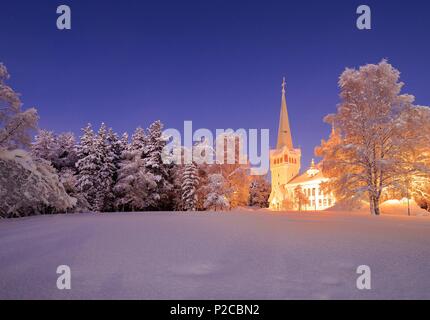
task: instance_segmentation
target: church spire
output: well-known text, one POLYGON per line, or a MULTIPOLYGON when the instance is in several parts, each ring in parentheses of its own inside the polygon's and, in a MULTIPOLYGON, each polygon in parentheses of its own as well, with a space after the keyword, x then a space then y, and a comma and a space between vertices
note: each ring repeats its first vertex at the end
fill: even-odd
POLYGON ((277 149, 281 149, 284 146, 291 150, 293 147, 292 138, 290 129, 289 120, 286 101, 286 87, 285 76, 282 83, 282 94, 281 107, 279 124, 277 144, 277 149))

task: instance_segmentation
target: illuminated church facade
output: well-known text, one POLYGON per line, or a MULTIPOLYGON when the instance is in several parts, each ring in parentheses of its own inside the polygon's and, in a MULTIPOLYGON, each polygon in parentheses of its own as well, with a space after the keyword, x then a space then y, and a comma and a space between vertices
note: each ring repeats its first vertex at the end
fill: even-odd
POLYGON ((273 210, 301 210, 306 211, 327 209, 335 204, 335 199, 332 194, 325 194, 321 188, 321 183, 328 180, 323 175, 317 164, 316 166, 313 160, 309 168, 302 174, 300 174, 301 164, 301 148, 294 148, 290 127, 286 99, 286 84, 284 77, 282 87, 281 108, 276 149, 270 151, 271 189, 271 193, 269 199, 269 207, 273 210))

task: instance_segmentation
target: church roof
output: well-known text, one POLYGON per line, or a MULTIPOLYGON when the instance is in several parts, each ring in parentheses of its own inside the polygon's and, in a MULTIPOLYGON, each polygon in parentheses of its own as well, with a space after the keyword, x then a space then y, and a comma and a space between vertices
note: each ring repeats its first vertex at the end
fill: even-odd
POLYGON ((291 150, 293 148, 292 137, 290 127, 285 94, 286 90, 285 89, 286 84, 285 82, 285 78, 283 78, 282 89, 282 94, 281 107, 279 124, 278 133, 277 145, 277 149, 281 149, 282 147, 286 147, 291 150))
POLYGON ((307 171, 300 175, 298 175, 288 182, 288 184, 301 184, 313 181, 325 179, 325 178, 320 168, 319 164, 317 165, 314 164, 314 160, 312 160, 312 162, 311 166, 307 171))

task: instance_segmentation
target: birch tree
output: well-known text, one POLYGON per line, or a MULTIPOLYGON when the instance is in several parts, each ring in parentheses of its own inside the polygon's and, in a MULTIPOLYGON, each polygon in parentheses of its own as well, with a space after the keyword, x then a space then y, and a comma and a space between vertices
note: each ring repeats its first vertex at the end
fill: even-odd
POLYGON ((30 130, 36 130, 38 118, 36 109, 32 108, 24 111, 21 110, 22 104, 18 93, 17 93, 9 86, 6 83, 10 76, 5 66, 0 62, 0 148, 12 150, 18 148, 24 148, 30 146, 31 140, 30 130))
POLYGON ((332 191, 338 200, 359 200, 366 198, 370 205, 371 214, 380 215, 379 205, 384 191, 391 186, 398 177, 399 171, 399 157, 404 151, 404 144, 407 131, 403 117, 413 109, 414 96, 400 93, 404 83, 398 81, 401 73, 384 60, 377 64, 368 64, 357 69, 346 69, 340 77, 339 82, 341 102, 338 106, 336 114, 329 115, 325 118, 326 122, 334 124, 336 129, 328 141, 323 141, 320 147, 315 152, 322 157, 322 168, 324 175, 331 180, 324 186, 332 191))

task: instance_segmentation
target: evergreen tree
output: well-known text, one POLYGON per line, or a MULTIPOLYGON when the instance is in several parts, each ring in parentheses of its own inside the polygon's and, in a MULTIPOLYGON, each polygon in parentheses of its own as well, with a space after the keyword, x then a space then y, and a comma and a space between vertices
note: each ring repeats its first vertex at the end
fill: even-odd
MULTIPOLYGON (((114 198, 113 194, 114 178, 116 173, 115 162, 115 153, 113 147, 108 140, 108 135, 106 125, 102 123, 95 140, 95 151, 99 166, 97 174, 95 178, 97 183, 96 188, 97 189, 94 209, 99 212, 111 210, 113 206, 112 202, 114 198)), ((114 139, 113 134, 110 139, 114 139)))
POLYGON ((125 151, 130 149, 129 140, 129 136, 127 132, 124 132, 122 135, 120 140, 121 148, 122 151, 125 151))
POLYGON ((145 152, 146 139, 145 130, 140 127, 139 127, 135 129, 135 131, 132 136, 131 143, 130 147, 132 151, 139 151, 140 155, 142 159, 145 152))
POLYGON ((230 208, 230 204, 228 198, 231 192, 227 182, 221 174, 212 174, 208 176, 208 185, 205 187, 206 191, 206 198, 204 204, 204 208, 211 210, 225 210, 230 208))
POLYGON ((76 149, 76 142, 73 133, 67 132, 57 136, 51 131, 41 129, 35 137, 35 141, 32 144, 31 149, 31 153, 33 157, 50 161, 53 166, 60 172, 65 168, 74 168, 77 160, 76 149))
POLYGON ((114 170, 112 178, 113 180, 113 187, 111 195, 111 199, 109 200, 112 209, 117 208, 117 204, 115 188, 119 180, 119 172, 121 168, 121 162, 126 158, 125 152, 129 149, 128 140, 128 134, 124 133, 120 140, 117 135, 110 127, 108 134, 107 139, 112 151, 113 155, 113 160, 114 170))
POLYGON ((149 207, 153 207, 157 204, 151 200, 154 198, 149 195, 156 191, 157 183, 154 176, 146 171, 144 164, 144 160, 140 158, 140 152, 137 150, 125 150, 122 155, 122 160, 120 161, 118 173, 118 180, 114 188, 115 196, 115 205, 122 211, 127 211, 144 210, 149 207))
POLYGON ((271 190, 270 183, 262 176, 253 176, 250 184, 249 205, 264 208, 268 208, 268 201, 270 194, 271 190))
POLYGON ((196 166, 194 163, 186 164, 182 175, 182 182, 181 186, 182 192, 182 204, 183 210, 188 211, 195 211, 197 203, 197 196, 196 192, 199 184, 198 171, 196 166))
POLYGON ((113 177, 114 183, 116 182, 117 176, 117 171, 119 168, 119 164, 121 160, 122 156, 122 154, 127 147, 128 146, 124 144, 124 141, 119 139, 117 134, 111 129, 113 128, 109 128, 107 136, 107 140, 109 144, 113 157, 113 162, 115 169, 115 171, 113 177))
POLYGON ((80 193, 77 187, 78 177, 75 173, 75 169, 64 167, 59 173, 60 182, 62 183, 67 194, 71 197, 76 198, 76 203, 72 210, 75 212, 85 212, 89 210, 89 205, 84 195, 80 193))
POLYGON ((56 157, 57 147, 56 138, 53 132, 46 130, 43 129, 39 130, 31 147, 31 155, 36 158, 43 159, 49 161, 53 163, 56 157))
POLYGON ((146 171, 153 176, 157 182, 157 186, 156 191, 149 195, 151 199, 148 199, 148 203, 154 203, 157 205, 152 209, 167 210, 171 205, 170 193, 173 188, 171 173, 172 164, 164 163, 163 160, 163 150, 166 145, 167 141, 162 132, 163 126, 160 121, 156 121, 150 125, 146 139, 145 138, 146 143, 144 147, 144 164, 146 171))
POLYGON ((173 181, 171 193, 172 201, 173 205, 172 206, 172 210, 177 211, 182 211, 184 210, 182 198, 182 179, 184 170, 184 166, 179 164, 172 166, 171 172, 172 180, 173 181))
POLYGON ((53 161, 53 164, 57 169, 59 171, 63 170, 64 168, 73 169, 75 168, 75 164, 77 160, 76 141, 74 134, 70 132, 60 133, 56 138, 56 148, 55 157, 53 161))
POLYGON ((100 160, 99 155, 96 151, 96 145, 95 136, 90 123, 83 129, 83 134, 80 139, 80 143, 77 147, 77 157, 78 159, 76 163, 77 175, 77 187, 78 191, 85 199, 88 204, 90 210, 93 210, 98 189, 98 182, 96 178, 98 175, 98 171, 100 167, 100 160))

